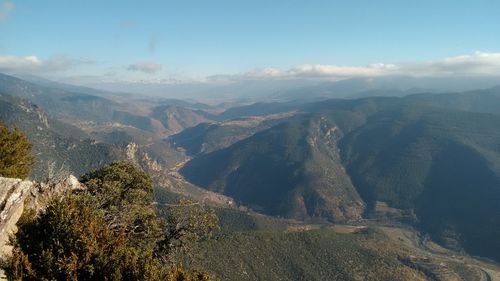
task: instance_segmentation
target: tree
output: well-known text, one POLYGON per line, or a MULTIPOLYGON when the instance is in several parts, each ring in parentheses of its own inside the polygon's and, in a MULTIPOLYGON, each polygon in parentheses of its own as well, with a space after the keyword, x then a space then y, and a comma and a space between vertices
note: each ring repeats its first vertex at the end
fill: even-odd
MULTIPOLYGON (((147 250, 135 247, 126 238, 123 232, 114 232, 106 226, 104 211, 95 208, 93 197, 86 195, 72 195, 62 200, 54 200, 41 215, 30 223, 21 225, 16 237, 11 265, 6 272, 16 280, 140 280, 145 276, 156 276, 161 269, 147 250)), ((148 279, 143 280, 154 280, 154 278, 148 279)))
POLYGON ((198 203, 190 200, 182 199, 178 204, 166 206, 168 208, 160 210, 162 214, 166 219, 167 223, 166 225, 163 239, 158 243, 156 252, 158 257, 165 263, 170 264, 178 264, 182 258, 190 260, 194 257, 194 246, 198 241, 211 238, 214 232, 219 231, 219 221, 213 209, 206 208, 198 203))
MULTIPOLYGON (((176 264, 166 263, 168 253, 160 251, 167 240, 172 242, 170 223, 158 215, 152 201, 152 181, 146 173, 127 162, 115 162, 82 177, 82 182, 87 186, 87 190, 62 198, 55 198, 40 215, 31 217, 26 212, 13 242, 14 248, 12 257, 5 265, 6 272, 15 280, 175 280, 182 281, 211 280, 207 273, 196 271, 187 271, 176 264)), ((194 222, 203 217, 199 215, 187 220, 198 226, 188 231, 189 227, 184 227, 185 231, 178 238, 198 236, 208 232, 201 229, 203 222, 194 222)), ((182 212, 184 217, 190 216, 191 212, 182 212)))
POLYGON ((34 159, 31 154, 32 146, 27 137, 22 131, 16 128, 12 130, 0 123, 0 176, 18 178, 24 179, 29 176, 34 163, 34 159))
POLYGON ((121 232, 125 233, 128 239, 134 240, 134 243, 144 247, 152 248, 161 239, 163 234, 162 229, 164 225, 163 221, 157 216, 156 209, 153 205, 152 196, 153 188, 152 181, 149 175, 132 164, 124 161, 116 161, 107 166, 87 174, 82 177, 82 183, 86 185, 89 192, 95 200, 98 208, 104 211, 105 220, 108 227, 116 232, 121 232))

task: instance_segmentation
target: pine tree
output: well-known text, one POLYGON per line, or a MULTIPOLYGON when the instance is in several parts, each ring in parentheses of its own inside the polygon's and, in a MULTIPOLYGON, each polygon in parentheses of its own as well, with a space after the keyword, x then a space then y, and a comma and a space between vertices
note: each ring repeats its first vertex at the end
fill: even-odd
POLYGON ((0 123, 0 176, 25 179, 30 173, 34 163, 34 159, 31 153, 32 146, 27 137, 22 131, 17 128, 12 130, 0 123))

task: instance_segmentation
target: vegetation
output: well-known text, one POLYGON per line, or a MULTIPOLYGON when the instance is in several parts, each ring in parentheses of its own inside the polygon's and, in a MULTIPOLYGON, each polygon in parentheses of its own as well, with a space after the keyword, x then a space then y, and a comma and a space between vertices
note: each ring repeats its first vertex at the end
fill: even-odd
POLYGON ((172 105, 160 105, 154 108, 151 116, 156 119, 159 120, 164 127, 166 131, 166 133, 171 134, 177 133, 187 128, 206 122, 211 122, 213 116, 201 110, 190 109, 172 105))
POLYGON ((128 125, 147 131, 154 131, 154 129, 151 123, 151 119, 148 117, 135 115, 128 112, 121 111, 115 110, 113 113, 112 119, 113 121, 128 125))
POLYGON ((219 230, 219 221, 213 210, 205 208, 198 203, 190 200, 182 199, 179 204, 173 205, 166 209, 162 209, 161 213, 167 222, 164 235, 164 239, 158 244, 157 250, 157 254, 161 257, 163 262, 173 264, 180 262, 188 265, 193 257, 198 255, 193 246, 199 241, 211 238, 213 234, 219 230))
POLYGON ((19 128, 10 129, 6 126, 0 123, 0 176, 7 177, 24 179, 29 176, 34 163, 34 159, 32 155, 32 145, 25 134, 19 128))
MULTIPOLYGON (((180 104, 160 103, 149 117, 135 115, 124 111, 105 98, 44 87, 0 74, 0 91, 31 100, 55 117, 69 119, 82 124, 115 122, 132 125, 117 129, 112 126, 94 134, 100 141, 92 141, 82 130, 50 118, 37 106, 25 100, 0 93, 0 119, 7 127, 17 125, 33 143, 33 154, 37 156, 31 176, 36 179, 44 178, 49 164, 80 175, 96 167, 124 157, 121 147, 100 142, 138 143, 141 148, 147 145, 148 161, 158 161, 164 168, 180 161, 167 144, 154 137, 154 132, 170 134, 191 126, 169 139, 194 157, 181 171, 190 181, 206 188, 233 196, 238 202, 268 214, 304 220, 314 219, 336 221, 378 216, 374 206, 385 206, 393 211, 393 219, 402 214, 412 214, 414 226, 442 244, 500 261, 500 134, 500 88, 454 94, 421 94, 400 98, 372 98, 313 102, 260 103, 228 110, 216 117, 197 110, 182 108, 180 104), (261 115, 291 111, 300 113, 277 125, 272 122, 250 128, 233 125, 239 122, 226 121, 226 125, 197 123, 253 115, 261 115), (164 126, 151 121, 151 117, 161 121, 164 126)), ((32 279, 73 274, 96 274, 97 270, 111 274, 142 274, 199 277, 192 269, 196 242, 210 236, 217 225, 214 214, 194 202, 186 201, 177 202, 179 198, 160 189, 154 191, 160 211, 152 207, 151 182, 147 176, 125 163, 116 163, 82 177, 89 190, 52 203, 46 211, 33 218, 25 217, 16 241, 15 254, 10 269, 32 279), (42 237, 58 237, 41 244, 42 237), (70 265, 56 260, 76 261, 70 265), (107 264, 116 262, 118 266, 112 269, 107 264), (92 225, 90 230, 81 228, 86 224, 92 225)), ((360 253, 360 262, 373 253, 360 245, 359 236, 328 236, 328 230, 299 233, 282 233, 288 226, 278 219, 225 209, 217 209, 222 230, 217 241, 203 241, 208 267, 213 268, 224 277, 236 279, 242 271, 232 268, 219 268, 221 256, 235 256, 231 262, 244 261, 244 270, 253 278, 290 277, 291 272, 302 278, 325 278, 334 272, 322 273, 311 264, 322 264, 320 257, 287 259, 288 256, 308 255, 309 249, 320 250, 340 241, 351 241, 341 247, 336 243, 331 249, 348 249, 360 253), (287 268, 287 273, 259 272, 263 262, 272 266, 277 259, 275 268, 287 268), (255 256, 241 254, 250 248, 255 251, 255 256)), ((352 272, 341 260, 338 276, 352 272)), ((333 252, 322 257, 337 260, 333 252)), ((144 163, 144 157, 137 153, 137 162, 144 163)), ((8 129, 2 133, 16 134, 8 129)))
POLYGON ((375 237, 370 233, 346 234, 338 234, 330 229, 299 232, 292 232, 272 231, 233 233, 215 240, 207 241, 200 246, 200 250, 203 254, 197 262, 204 267, 211 268, 222 280, 371 280, 425 280, 424 276, 417 270, 407 267, 398 260, 398 252, 384 244, 382 237, 375 237))
POLYGON ((289 225, 285 220, 252 212, 249 212, 232 209, 222 208, 217 208, 216 212, 219 222, 221 230, 218 235, 230 234, 236 232, 261 231, 285 231, 289 225))
POLYGON ((127 115, 122 115, 118 112, 118 116, 114 116, 115 111, 119 110, 114 102, 110 100, 96 95, 100 91, 88 91, 84 88, 74 89, 66 89, 63 87, 59 87, 52 85, 42 85, 33 83, 7 75, 0 73, 0 92, 24 99, 28 99, 32 102, 39 106, 53 117, 63 120, 80 121, 106 122, 117 121, 125 124, 136 125, 139 117, 139 123, 142 124, 139 116, 127 115))
POLYGON ((172 210, 169 214, 169 220, 164 220, 157 213, 152 201, 152 183, 149 176, 129 163, 123 162, 115 162, 110 165, 85 175, 81 180, 87 187, 86 191, 60 199, 55 198, 39 216, 24 217, 13 242, 14 246, 13 257, 7 262, 6 271, 16 280, 210 280, 208 273, 186 270, 180 265, 184 262, 177 259, 177 251, 185 252, 191 245, 208 236, 217 228, 217 221, 213 214, 200 207, 192 209, 188 202, 179 203, 184 207, 183 211, 172 210))
POLYGON ((315 216, 333 220, 344 217, 355 219, 358 212, 337 212, 335 206, 357 206, 352 202, 362 202, 367 208, 364 216, 374 215, 374 206, 379 202, 386 203, 389 207, 401 209, 403 214, 415 214, 415 226, 446 246, 463 249, 473 254, 500 260, 500 244, 497 238, 500 233, 500 207, 497 202, 500 197, 500 140, 498 132, 500 121, 494 100, 499 97, 498 89, 473 93, 434 96, 418 95, 402 98, 374 98, 354 100, 333 100, 300 106, 302 111, 309 112, 247 138, 224 149, 196 157, 185 165, 181 172, 189 180, 208 189, 225 193, 254 208, 270 214, 302 219, 315 216), (327 138, 328 130, 317 129, 318 120, 332 128, 336 125, 337 135, 332 139, 327 138), (358 193, 362 200, 357 200, 358 193))
POLYGON ((13 126, 17 127, 24 132, 32 144, 32 154, 36 156, 36 161, 33 167, 30 177, 36 180, 45 180, 49 175, 47 174, 50 166, 54 166, 55 170, 63 170, 68 173, 72 173, 79 176, 91 170, 117 159, 122 159, 121 155, 121 151, 119 147, 102 143, 96 143, 89 139, 83 131, 75 127, 50 118, 48 115, 37 106, 26 100, 13 97, 8 95, 0 94, 0 122, 9 126, 13 126))
POLYGON ((500 208, 497 203, 500 196, 500 187, 499 175, 500 155, 498 150, 500 139, 496 132, 500 126, 500 117, 489 114, 398 105, 400 106, 375 113, 366 124, 343 138, 341 147, 346 168, 363 199, 370 206, 379 201, 386 202, 392 207, 407 210, 414 210, 418 220, 417 226, 443 244, 458 250, 462 247, 472 254, 485 256, 499 260, 500 244, 497 238, 500 233, 500 208))
POLYGON ((200 156, 187 163, 180 171, 187 179, 196 184, 230 196, 259 211, 269 214, 298 219, 325 218, 336 222, 359 218, 363 208, 360 198, 342 166, 337 147, 337 136, 334 129, 335 125, 320 118, 308 115, 298 117, 258 133, 227 148, 200 156))
POLYGON ((169 139, 171 144, 176 147, 182 147, 186 152, 189 155, 195 156, 208 153, 225 148, 258 132, 269 128, 283 121, 281 118, 268 118, 262 117, 262 119, 250 118, 242 118, 216 124, 214 123, 202 123, 193 127, 187 128, 177 134, 170 136, 169 139))

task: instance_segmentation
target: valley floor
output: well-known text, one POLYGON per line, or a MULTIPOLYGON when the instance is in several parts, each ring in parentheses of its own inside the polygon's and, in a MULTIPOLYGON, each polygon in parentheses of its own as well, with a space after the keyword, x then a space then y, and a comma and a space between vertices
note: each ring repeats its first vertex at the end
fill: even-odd
MULTIPOLYGON (((384 225, 372 223, 361 225, 308 224, 295 221, 279 220, 274 222, 275 228, 270 230, 268 224, 260 229, 239 231, 232 230, 221 238, 206 244, 205 252, 201 265, 211 269, 224 280, 267 280, 272 277, 272 280, 431 280, 454 281, 461 280, 500 281, 500 266, 493 262, 445 249, 424 237, 410 227, 395 225, 384 225)), ((275 219, 255 214, 251 214, 260 221, 275 219)))
MULTIPOLYGON (((378 225, 374 223, 364 225, 338 225, 326 226, 340 234, 352 234, 368 227, 373 227, 382 232, 389 240, 395 248, 410 250, 411 254, 405 262, 417 268, 430 273, 435 279, 442 280, 466 280, 460 271, 464 269, 471 269, 479 275, 479 280, 490 281, 500 281, 500 265, 492 261, 478 257, 475 257, 456 252, 442 247, 426 237, 423 237, 418 231, 406 226, 378 225)), ((299 227, 293 227, 292 229, 297 231, 301 230, 304 231, 326 227, 319 225, 307 225, 299 227)))
POLYGON ((418 232, 407 228, 391 227, 384 226, 378 228, 390 239, 397 245, 398 244, 413 250, 415 252, 415 256, 411 262, 424 267, 430 267, 428 261, 432 261, 433 270, 439 273, 440 280, 464 280, 461 276, 457 275, 457 265, 467 268, 472 268, 480 272, 480 280, 500 281, 500 266, 492 262, 478 258, 465 255, 444 248, 428 239, 423 238, 418 232), (441 268, 435 268, 437 264, 441 268))

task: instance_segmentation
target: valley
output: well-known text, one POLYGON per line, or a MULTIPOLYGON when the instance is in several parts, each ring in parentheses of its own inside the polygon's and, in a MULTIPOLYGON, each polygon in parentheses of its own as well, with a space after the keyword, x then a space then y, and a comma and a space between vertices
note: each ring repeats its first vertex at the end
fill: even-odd
POLYGON ((297 1, 279 0, 151 1, 66 1, 0 0, 0 281, 444 281, 500 281, 500 36, 500 0, 461 1, 341 0, 297 1))
POLYGON ((33 83, 2 74, 0 86, 0 121, 10 126, 17 126, 26 132, 33 145, 37 161, 31 177, 38 181, 73 174, 78 176, 116 160, 128 160, 139 166, 152 177, 154 184, 154 204, 158 209, 174 207, 180 198, 187 198, 216 209, 221 225, 221 232, 215 240, 201 243, 199 251, 203 258, 196 261, 200 267, 210 268, 225 280, 287 280, 293 276, 306 280, 323 280, 327 279, 358 280, 371 276, 376 280, 499 280, 500 191, 500 116, 496 107, 500 102, 499 88, 433 96, 429 94, 414 94, 402 97, 378 97, 258 103, 227 108, 169 99, 159 100, 143 98, 135 102, 100 94, 80 93, 33 83), (240 267, 219 266, 219 257, 224 257, 224 263, 240 267), (258 245, 252 254, 242 250, 252 248, 254 243, 258 245), (272 265, 264 270, 261 264, 272 265))
POLYGON ((344 280, 355 280, 367 278, 371 273, 372 278, 377 280, 387 278, 391 280, 499 280, 500 268, 497 263, 473 257, 445 249, 435 244, 413 229, 402 225, 383 225, 371 223, 351 225, 307 224, 295 221, 283 221, 280 228, 265 227, 266 231, 244 231, 232 232, 207 245, 200 246, 209 248, 200 256, 202 266, 214 268, 219 276, 223 276, 227 280, 249 280, 262 279, 285 280, 291 277, 287 271, 294 272, 293 278, 321 280, 336 278, 344 280), (215 256, 224 257, 224 263, 239 265, 241 269, 234 269, 216 266, 218 260, 215 256), (371 259, 375 264, 386 259, 377 270, 370 268, 365 258, 371 259), (247 252, 239 253, 242 249, 254 248, 250 258, 245 257, 247 252), (258 266, 262 263, 275 265, 269 270, 258 266), (327 271, 333 266, 339 267, 332 272, 327 271), (375 253, 363 252, 364 249, 377 251, 375 253), (300 255, 292 253, 294 250, 303 251, 300 255), (336 256, 335 252, 341 252, 340 256, 336 256), (346 264, 344 258, 352 262, 346 264), (356 264, 365 264, 358 268, 356 264), (321 265, 328 261, 329 265, 321 265))

